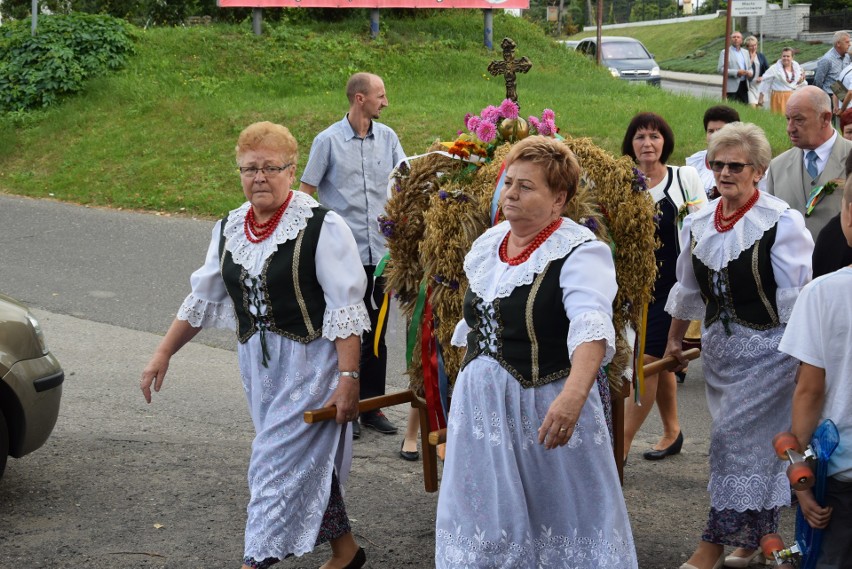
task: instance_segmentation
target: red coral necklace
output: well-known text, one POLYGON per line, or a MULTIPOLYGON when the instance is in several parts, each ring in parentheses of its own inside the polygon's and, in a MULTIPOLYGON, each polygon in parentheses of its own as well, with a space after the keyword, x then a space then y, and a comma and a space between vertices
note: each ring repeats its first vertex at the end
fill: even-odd
POLYGON ((521 264, 528 260, 532 253, 539 247, 561 226, 562 218, 559 217, 548 225, 535 236, 530 244, 517 256, 509 258, 507 251, 508 249, 508 241, 512 231, 508 232, 502 241, 499 248, 499 254, 500 260, 512 266, 516 266, 521 264))
POLYGON ((258 223, 255 218, 254 209, 251 205, 245 217, 244 226, 244 231, 248 240, 253 243, 259 243, 269 238, 277 227, 293 196, 292 190, 288 195, 283 204, 278 208, 273 216, 266 223, 258 223))
POLYGON ((752 208, 759 198, 760 191, 756 188, 754 193, 744 205, 737 209, 729 216, 723 215, 723 200, 720 199, 717 204, 714 216, 714 225, 718 233, 722 233, 731 230, 740 219, 752 208))

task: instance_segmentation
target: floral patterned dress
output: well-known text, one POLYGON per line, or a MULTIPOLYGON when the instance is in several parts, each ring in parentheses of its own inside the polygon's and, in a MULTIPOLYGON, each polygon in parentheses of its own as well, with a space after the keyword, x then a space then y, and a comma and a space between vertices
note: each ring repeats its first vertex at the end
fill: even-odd
MULTIPOLYGON (((708 405, 712 420, 709 455, 710 463, 709 491, 711 508, 703 541, 756 550, 762 536, 777 531, 780 507, 790 505, 790 489, 783 462, 776 459, 771 443, 772 437, 779 432, 789 430, 797 361, 777 349, 799 291, 810 280, 813 243, 802 216, 778 198, 761 192, 757 202, 730 231, 721 233, 715 229, 713 219, 718 201, 685 219, 682 240, 693 245, 682 250, 677 263, 677 281, 669 296, 666 309, 673 317, 685 320, 702 320, 702 361, 708 405), (777 286, 774 302, 777 324, 760 329, 743 324, 741 319, 727 316, 738 314, 722 276, 727 266, 736 261, 771 230, 775 231, 775 238, 770 250, 771 274, 760 274, 762 284, 772 282, 777 286), (715 298, 719 299, 722 317, 705 326, 705 304, 694 269, 694 261, 703 264, 712 276, 715 298)), ((752 260, 753 271, 757 273, 758 261, 752 260)))
MULTIPOLYGON (((324 217, 316 250, 316 273, 326 303, 321 337, 305 344, 271 332, 265 333, 266 367, 260 333, 256 333, 238 347, 239 368, 256 434, 247 475, 251 494, 245 537, 245 560, 282 559, 314 550, 332 491, 332 477, 344 484, 351 461, 351 436, 347 436, 348 423, 344 427, 332 421, 312 425, 304 423, 303 411, 322 407, 337 387, 338 369, 334 340, 369 330, 369 319, 363 301, 367 281, 351 231, 339 216, 330 211, 324 217)), ((242 229, 250 203, 230 212, 224 223, 225 248, 251 278, 266 280, 264 266, 282 244, 297 238, 319 204, 303 192, 295 192, 273 236, 258 244, 249 242, 242 229)), ((219 249, 222 220, 215 225, 205 264, 191 276, 192 291, 180 307, 178 317, 197 327, 221 327, 235 329, 236 321, 233 303, 227 292, 221 275, 219 249)), ((252 314, 267 311, 266 298, 260 297, 249 303, 252 314)), ((275 295, 275 282, 262 283, 267 295, 275 295)))
MULTIPOLYGON (((549 451, 537 442, 538 430, 552 402, 565 386, 565 378, 527 389, 486 351, 465 366, 455 384, 447 431, 447 452, 438 504, 435 565, 441 569, 505 568, 628 569, 637 567, 633 538, 616 469, 611 441, 598 388, 593 384, 569 444, 549 451)), ((517 287, 530 284, 553 261, 567 257, 558 278, 563 297, 552 300, 563 308, 571 323, 566 343, 571 357, 578 345, 588 341, 606 340, 606 364, 615 352, 611 305, 617 288, 610 248, 595 239, 588 230, 564 218, 562 226, 522 264, 513 267, 501 261, 497 250, 510 225, 503 223, 487 231, 474 244, 464 262, 471 289, 485 304, 510 296, 517 287)), ((484 308, 479 328, 492 350, 496 347, 499 324, 494 322, 495 313, 484 308)), ((452 343, 460 347, 470 329, 463 320, 457 327, 452 343)))

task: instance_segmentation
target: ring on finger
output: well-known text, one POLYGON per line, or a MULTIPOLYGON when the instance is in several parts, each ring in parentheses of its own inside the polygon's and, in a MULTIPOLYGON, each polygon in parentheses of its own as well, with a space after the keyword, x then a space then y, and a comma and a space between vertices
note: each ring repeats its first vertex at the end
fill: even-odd
POLYGON ((564 433, 568 431, 568 429, 564 427, 563 427, 559 429, 559 433, 564 433))

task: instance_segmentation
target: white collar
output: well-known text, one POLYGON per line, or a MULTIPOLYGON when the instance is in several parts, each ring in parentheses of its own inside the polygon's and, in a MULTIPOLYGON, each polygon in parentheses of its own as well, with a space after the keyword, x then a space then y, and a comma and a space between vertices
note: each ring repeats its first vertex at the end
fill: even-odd
POLYGON ((597 239, 589 229, 563 217, 562 225, 539 247, 533 252, 528 260, 516 266, 512 266, 500 260, 499 255, 500 244, 511 228, 509 222, 505 221, 489 229, 475 240, 464 261, 464 268, 471 291, 487 302, 491 302, 495 299, 508 297, 516 287, 531 284, 536 276, 544 271, 550 262, 564 257, 581 243, 597 239))
POLYGON ((306 227, 308 218, 313 216, 312 209, 318 207, 319 203, 306 193, 299 191, 291 190, 293 194, 292 198, 272 236, 259 243, 253 243, 248 240, 244 231, 244 223, 247 212, 251 206, 250 202, 246 202, 238 208, 229 212, 223 234, 225 240, 225 249, 231 253, 234 263, 244 267, 251 276, 256 276, 260 274, 267 259, 278 250, 278 245, 297 237, 300 231, 306 227))
POLYGON ((716 209, 721 198, 714 200, 706 207, 687 217, 692 221, 691 234, 697 244, 691 253, 711 270, 719 271, 729 263, 739 257, 741 253, 751 247, 763 234, 777 223, 783 212, 790 207, 783 200, 761 191, 757 202, 731 230, 723 233, 717 232, 713 221, 716 209))

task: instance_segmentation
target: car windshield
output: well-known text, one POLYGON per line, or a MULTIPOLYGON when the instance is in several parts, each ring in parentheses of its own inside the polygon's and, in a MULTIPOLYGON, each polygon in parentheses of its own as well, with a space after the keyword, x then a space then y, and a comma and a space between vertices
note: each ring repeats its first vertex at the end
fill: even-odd
POLYGON ((617 42, 615 43, 605 43, 602 47, 602 55, 603 59, 649 59, 649 55, 640 43, 628 42, 617 42))

